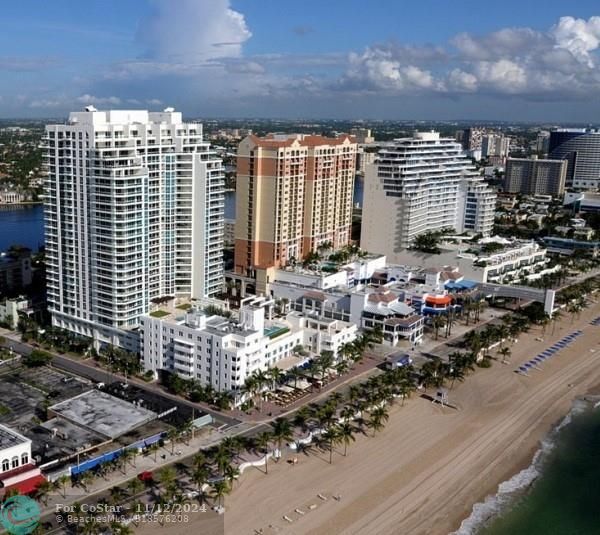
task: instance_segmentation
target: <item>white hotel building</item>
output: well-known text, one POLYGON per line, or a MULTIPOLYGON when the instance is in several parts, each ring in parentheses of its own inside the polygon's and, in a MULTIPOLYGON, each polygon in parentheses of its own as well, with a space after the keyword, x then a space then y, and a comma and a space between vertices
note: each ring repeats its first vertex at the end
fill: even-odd
POLYGON ((371 252, 385 254, 391 262, 396 262, 396 254, 410 246, 417 235, 430 231, 438 231, 449 228, 459 232, 467 231, 489 235, 492 230, 496 195, 483 181, 463 152, 461 146, 452 139, 441 138, 437 132, 415 132, 414 137, 398 139, 382 147, 374 164, 367 166, 365 177, 363 215, 361 235, 361 247, 371 252))
POLYGON ((165 296, 201 298, 211 296, 220 291, 223 279, 222 255, 223 237, 224 187, 222 162, 203 139, 201 123, 183 123, 181 114, 168 107, 163 113, 134 110, 98 111, 91 106, 82 112, 72 112, 65 124, 47 125, 43 142, 45 162, 48 172, 45 184, 45 215, 48 303, 54 325, 94 338, 96 347, 107 342, 134 351, 139 347, 139 317, 149 312, 151 300, 165 296))
POLYGON ((194 379, 204 386, 209 385, 217 391, 240 392, 246 378, 254 372, 276 366, 285 369, 301 364, 300 359, 293 357, 295 348, 301 344, 310 354, 317 355, 326 350, 331 352, 337 357, 340 346, 355 339, 358 326, 344 321, 318 318, 292 312, 284 319, 273 321, 269 319, 273 301, 260 297, 245 299, 241 306, 239 321, 216 315, 208 315, 201 311, 192 309, 162 317, 147 315, 142 317, 141 338, 143 364, 146 371, 169 370, 188 380, 194 379))

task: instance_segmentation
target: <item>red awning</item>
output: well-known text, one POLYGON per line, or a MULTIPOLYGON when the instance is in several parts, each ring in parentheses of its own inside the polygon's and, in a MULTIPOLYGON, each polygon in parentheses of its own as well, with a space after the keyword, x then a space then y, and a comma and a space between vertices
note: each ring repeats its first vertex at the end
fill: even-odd
POLYGON ((28 494, 33 493, 42 482, 46 480, 44 476, 40 475, 37 475, 33 477, 19 482, 4 488, 4 492, 13 489, 17 490, 19 494, 24 495, 28 494))

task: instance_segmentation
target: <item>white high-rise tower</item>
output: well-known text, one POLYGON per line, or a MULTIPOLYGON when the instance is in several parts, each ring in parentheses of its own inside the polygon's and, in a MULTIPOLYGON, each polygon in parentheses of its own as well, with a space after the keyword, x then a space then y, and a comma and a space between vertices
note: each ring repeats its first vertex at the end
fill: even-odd
POLYGON ((361 235, 361 248, 372 252, 385 254, 393 261, 395 254, 408 247, 417 235, 430 231, 438 231, 449 228, 459 232, 467 231, 489 235, 492 230, 496 195, 486 184, 463 153, 460 145, 452 139, 441 138, 438 132, 416 132, 413 137, 395 140, 383 146, 377 156, 375 163, 366 167, 361 235))
POLYGON ((45 185, 45 219, 48 305, 54 325, 94 338, 97 343, 110 343, 135 351, 138 347, 138 337, 139 316, 149 313, 151 299, 169 296, 201 298, 220 292, 223 279, 222 251, 223 243, 224 187, 222 162, 202 138, 202 124, 183 123, 181 114, 168 107, 164 112, 120 110, 98 111, 90 106, 84 112, 71 112, 67 124, 47 125, 44 140, 44 155, 48 173, 45 185))

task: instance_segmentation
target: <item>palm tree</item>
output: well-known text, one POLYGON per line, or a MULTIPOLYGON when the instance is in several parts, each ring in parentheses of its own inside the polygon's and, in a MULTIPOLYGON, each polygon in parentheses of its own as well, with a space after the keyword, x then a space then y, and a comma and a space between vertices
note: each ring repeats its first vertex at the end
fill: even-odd
POLYGON ((562 315, 563 315, 561 311, 557 309, 553 312, 551 316, 552 320, 552 333, 554 336, 557 321, 561 319, 562 315))
POLYGON ((115 486, 110 489, 109 494, 110 492, 110 497, 113 504, 118 504, 124 499, 126 494, 123 488, 119 487, 120 486, 115 486))
POLYGON ((158 478, 160 483, 165 487, 169 487, 176 481, 177 475, 177 471, 172 467, 168 466, 162 468, 158 473, 158 478))
POLYGON ((217 504, 222 507, 222 498, 230 492, 230 488, 228 482, 224 479, 213 481, 212 486, 213 490, 212 497, 217 500, 217 504))
POLYGON ((224 475, 226 467, 230 464, 232 455, 228 448, 221 443, 220 443, 215 452, 213 459, 219 470, 222 476, 224 475))
POLYGON ((351 360, 356 353, 356 346, 351 342, 347 342, 342 344, 338 350, 338 354, 342 360, 351 360))
POLYGON ((170 442, 171 448, 171 455, 174 455, 175 442, 179 436, 179 432, 176 428, 171 428, 167 433, 166 439, 170 442))
POLYGON ((573 323, 575 319, 576 315, 578 317, 582 309, 582 307, 579 302, 574 302, 570 304, 569 304, 567 308, 567 310, 571 315, 572 320, 571 323, 573 323))
POLYGON ((339 392, 336 391, 329 395, 327 399, 326 404, 334 408, 335 410, 339 406, 343 399, 343 395, 339 392))
POLYGON ((156 442, 155 442, 148 447, 148 451, 154 454, 154 461, 156 464, 157 460, 157 452, 159 451, 160 447, 158 443, 156 442))
POLYGON ((83 472, 79 477, 79 482, 84 488, 87 492, 89 490, 88 487, 90 483, 91 483, 93 479, 93 475, 91 472, 87 471, 88 472, 83 472))
POLYGON ((335 365, 335 369, 338 375, 339 376, 343 375, 349 371, 350 367, 350 366, 348 362, 344 360, 342 360, 335 365))
POLYGON ((273 428, 272 432, 273 438, 277 441, 280 454, 282 456, 282 442, 292 440, 293 436, 293 431, 292 426, 289 420, 285 418, 280 417, 273 422, 271 424, 273 428))
POLYGON ((66 500, 66 488, 71 479, 68 475, 63 475, 57 479, 56 483, 58 487, 62 488, 63 499, 64 497, 66 500))
POLYGON ((294 367, 289 370, 288 369, 288 374, 294 381, 294 387, 296 390, 297 386, 297 381, 304 376, 304 371, 298 367, 294 367))
POLYGON ((355 428, 350 424, 346 421, 337 427, 337 431, 339 439, 344 445, 344 456, 348 455, 347 454, 347 448, 350 442, 354 442, 355 440, 354 434, 355 428))
POLYGON ((461 365, 457 365, 455 364, 449 368, 449 375, 452 379, 451 385, 450 388, 452 389, 456 380, 460 381, 460 382, 464 381, 465 377, 465 372, 461 365))
POLYGON ((186 420, 179 428, 179 437, 185 437, 184 440, 187 446, 188 444, 189 446, 189 438, 191 435, 194 428, 194 425, 192 420, 186 420))
POLYGON ((264 452, 265 466, 265 473, 268 473, 268 461, 269 445, 273 439, 272 433, 265 431, 256 436, 254 440, 257 448, 264 452))
POLYGON ((483 309, 485 305, 485 301, 483 298, 479 298, 481 299, 478 299, 473 302, 474 318, 475 322, 478 322, 480 318, 480 314, 483 309))
POLYGON ((266 386, 270 384, 270 380, 266 373, 262 370, 258 370, 254 372, 254 378, 256 382, 257 392, 259 394, 260 404, 260 410, 262 410, 262 402, 263 398, 262 396, 262 392, 266 386))
POLYGON ((271 381, 271 388, 273 389, 283 381, 285 375, 278 367, 274 367, 267 370, 267 375, 271 381))
POLYGON ((202 495, 203 487, 206 483, 208 479, 209 475, 209 469, 205 466, 199 466, 194 469, 191 475, 191 481, 196 485, 199 495, 202 495))
POLYGON ((453 303, 446 314, 446 332, 445 337, 447 338, 450 336, 452 331, 452 327, 456 318, 456 313, 453 303))
POLYGON ((369 417, 368 426, 373 429, 373 437, 376 432, 382 430, 385 422, 389 419, 389 415, 387 411, 384 407, 377 407, 371 411, 369 417))
POLYGON ((38 486, 36 490, 36 494, 38 498, 40 498, 44 505, 47 505, 48 497, 47 495, 54 489, 53 483, 47 480, 43 480, 38 486))
POLYGON ((242 388, 243 393, 248 394, 252 400, 255 398, 257 393, 259 389, 258 387, 258 383, 254 375, 249 375, 245 380, 244 385, 242 388))
POLYGON ((114 535, 133 535, 134 533, 133 529, 128 525, 118 522, 116 522, 115 525, 111 525, 111 533, 114 535))
POLYGON ((233 482, 235 479, 239 478, 240 474, 240 472, 239 468, 231 464, 226 467, 225 471, 224 476, 231 486, 232 489, 233 487, 233 482))
POLYGON ((310 408, 305 405, 298 409, 294 415, 293 421, 293 425, 300 428, 304 432, 306 432, 308 428, 308 423, 311 417, 311 412, 310 408))
POLYGON ((414 388, 414 386, 412 382, 408 380, 405 380, 399 384, 398 389, 398 394, 401 396, 402 400, 401 405, 403 406, 406 398, 410 397, 411 394, 414 388))
POLYGON ((440 327, 441 329, 446 323, 446 318, 441 315, 437 315, 432 317, 431 324, 433 331, 434 329, 435 335, 435 339, 438 340, 440 327))
POLYGON ((332 351, 323 351, 321 355, 317 358, 318 366, 321 372, 321 382, 323 382, 326 375, 329 369, 333 366, 334 362, 334 357, 332 351))
MULTIPOLYGON (((122 460, 124 470, 124 474, 126 474, 127 470, 127 462, 134 458, 135 456, 133 449, 129 448, 123 450, 120 456, 121 462, 122 460)), ((135 464, 132 465, 135 467, 135 464)))
POLYGON ((332 459, 333 447, 335 443, 339 440, 339 436, 337 428, 335 426, 331 426, 320 436, 326 444, 328 444, 330 456, 329 457, 329 463, 332 464, 332 459))
POLYGON ((134 496, 138 494, 144 490, 144 485, 137 476, 128 482, 127 486, 129 491, 132 496, 134 496))
POLYGON ((192 464, 195 470, 196 469, 197 469, 205 465, 206 465, 207 461, 206 457, 202 451, 197 452, 192 459, 192 464))
POLYGON ((503 358, 502 362, 504 363, 508 363, 510 359, 512 353, 510 349, 507 347, 502 347, 499 352, 502 356, 503 358))

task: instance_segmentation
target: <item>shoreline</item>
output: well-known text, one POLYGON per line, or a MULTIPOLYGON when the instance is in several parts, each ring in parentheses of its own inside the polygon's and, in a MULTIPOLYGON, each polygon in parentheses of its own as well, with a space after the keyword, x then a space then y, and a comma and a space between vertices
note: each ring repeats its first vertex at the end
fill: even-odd
POLYGON ((3 207, 13 207, 26 206, 39 205, 43 205, 43 201, 23 201, 25 202, 13 203, 0 203, 0 208, 3 207))
MULTIPOLYGON (((432 405, 415 396, 402 407, 392 407, 387 428, 375 438, 359 436, 349 447, 348 458, 336 454, 332 465, 328 464, 319 452, 303 457, 290 474, 290 467, 275 464, 266 476, 255 471, 244 475, 227 501, 226 525, 228 533, 252 533, 256 529, 263 529, 263 533, 357 534, 364 532, 386 534, 391 529, 401 533, 446 535, 459 527, 464 519, 470 516, 474 505, 497 493, 499 484, 509 480, 530 465, 542 442, 569 411, 574 399, 600 389, 600 354, 589 350, 600 345, 600 328, 591 326, 587 319, 580 318, 574 322, 563 318, 554 334, 544 333, 545 342, 539 344, 540 328, 534 328, 511 347, 513 354, 509 367, 496 362, 490 370, 481 369, 450 391, 451 400, 460 408, 456 411, 432 405), (585 335, 527 378, 512 372, 518 365, 566 334, 578 328, 584 330, 585 335), (341 488, 345 499, 335 505, 328 501, 304 516, 294 514, 295 508, 309 505, 317 493, 337 493, 341 488), (292 523, 282 522, 282 515, 290 516, 292 523)), ((586 318, 600 314, 600 305, 594 303, 585 313, 586 318)))
POLYGON ((557 435, 564 427, 569 425, 573 416, 585 410, 595 410, 596 404, 600 402, 600 398, 596 392, 600 392, 600 382, 590 388, 584 395, 578 395, 572 400, 570 409, 562 416, 540 440, 537 447, 533 447, 529 455, 514 465, 504 478, 487 493, 482 493, 480 498, 471 508, 449 535, 477 535, 481 529, 491 524, 504 513, 509 512, 519 498, 528 494, 539 478, 543 476, 542 465, 554 448, 557 435))

